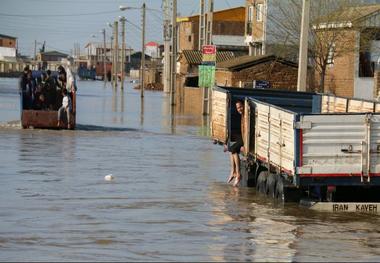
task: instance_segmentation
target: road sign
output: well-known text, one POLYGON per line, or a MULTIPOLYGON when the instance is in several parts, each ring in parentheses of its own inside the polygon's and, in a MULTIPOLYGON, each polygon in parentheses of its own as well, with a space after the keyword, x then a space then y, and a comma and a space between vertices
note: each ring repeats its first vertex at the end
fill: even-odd
POLYGON ((199 81, 198 86, 201 87, 209 88, 213 86, 215 81, 215 66, 211 65, 199 65, 199 81))
POLYGON ((216 46, 214 45, 206 45, 202 46, 202 62, 216 62, 216 46))

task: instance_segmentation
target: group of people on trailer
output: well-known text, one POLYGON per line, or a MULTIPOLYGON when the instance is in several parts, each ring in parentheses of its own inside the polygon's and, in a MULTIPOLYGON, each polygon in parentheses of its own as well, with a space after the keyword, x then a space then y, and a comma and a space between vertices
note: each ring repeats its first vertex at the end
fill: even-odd
POLYGON ((57 74, 53 74, 50 70, 34 72, 27 65, 24 69, 19 82, 19 89, 22 96, 22 110, 34 110, 57 111, 57 127, 61 127, 64 122, 67 121, 67 128, 71 129, 70 116, 73 108, 72 107, 73 95, 77 88, 76 87, 75 79, 69 68, 65 69, 61 64, 57 69, 57 74))

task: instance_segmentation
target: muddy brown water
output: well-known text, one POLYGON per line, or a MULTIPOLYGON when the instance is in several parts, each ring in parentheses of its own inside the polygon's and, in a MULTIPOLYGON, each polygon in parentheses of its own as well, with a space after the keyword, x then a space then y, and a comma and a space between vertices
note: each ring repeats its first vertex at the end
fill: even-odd
POLYGON ((116 91, 99 81, 79 82, 77 127, 76 131, 32 130, 21 130, 17 125, 20 113, 15 79, 0 79, 0 261, 281 261, 380 261, 380 221, 377 215, 337 214, 308 211, 295 204, 282 206, 259 196, 251 189, 235 189, 225 183, 229 170, 228 157, 219 146, 213 145, 207 135, 207 129, 201 125, 203 120, 196 116, 184 116, 178 113, 172 119, 168 106, 168 98, 160 92, 146 92, 143 107, 140 102, 139 91, 133 90, 129 83, 124 92, 116 91), (110 173, 114 176, 114 181, 105 181, 104 177, 110 173))

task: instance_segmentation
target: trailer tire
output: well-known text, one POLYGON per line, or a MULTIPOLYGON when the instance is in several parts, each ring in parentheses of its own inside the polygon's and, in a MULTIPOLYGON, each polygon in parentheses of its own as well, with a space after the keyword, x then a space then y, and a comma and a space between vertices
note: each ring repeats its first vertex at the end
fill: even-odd
POLYGON ((286 201, 285 200, 284 191, 284 181, 281 175, 276 175, 276 182, 274 194, 274 198, 279 201, 282 202, 286 201))
POLYGON ((276 182, 276 175, 272 174, 268 174, 267 178, 266 183, 265 191, 266 195, 272 198, 276 197, 275 196, 276 182))
POLYGON ((257 192, 265 194, 266 188, 266 181, 268 176, 268 172, 266 171, 261 171, 257 179, 257 181, 256 188, 257 192))

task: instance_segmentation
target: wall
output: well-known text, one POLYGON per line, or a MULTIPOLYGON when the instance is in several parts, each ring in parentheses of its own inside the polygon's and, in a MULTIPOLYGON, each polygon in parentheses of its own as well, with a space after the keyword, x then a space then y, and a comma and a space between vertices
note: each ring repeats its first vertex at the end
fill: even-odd
MULTIPOLYGON (((352 30, 348 30, 340 35, 341 39, 336 41, 336 49, 343 49, 346 51, 342 51, 340 56, 334 58, 334 64, 327 66, 324 89, 324 92, 328 93, 332 93, 337 96, 350 97, 354 97, 354 90, 355 68, 358 67, 357 62, 358 59, 355 51, 355 47, 357 40, 356 32, 352 30)), ((316 71, 317 83, 319 83, 320 77, 319 73, 316 71)))
POLYGON ((293 90, 297 90, 297 83, 298 69, 297 67, 293 67, 276 62, 266 62, 240 71, 236 71, 232 72, 227 70, 222 70, 218 69, 216 73, 216 81, 217 85, 224 86, 228 86, 239 87, 240 82, 252 83, 253 80, 265 80, 269 81, 274 89, 293 90))
POLYGON ((16 50, 15 48, 5 47, 0 47, 0 57, 16 57, 16 50))
POLYGON ((231 87, 232 87, 232 75, 233 75, 231 71, 225 70, 216 70, 215 77, 216 85, 220 86, 231 87))
MULTIPOLYGON (((213 17, 213 35, 239 35, 244 36, 245 10, 244 6, 240 8, 229 9, 218 12, 214 12, 213 17)), ((178 23, 179 29, 179 50, 195 50, 199 49, 199 16, 192 16, 187 18, 186 17, 187 21, 182 21, 178 23), (189 41, 187 37, 191 35, 191 41, 189 41)))
POLYGON ((372 100, 374 99, 373 94, 374 96, 374 78, 355 78, 354 83, 354 93, 352 97, 357 98, 363 99, 372 100))
POLYGON ((194 23, 192 22, 183 22, 179 23, 179 52, 181 52, 183 50, 194 50, 197 45, 195 45, 194 36, 196 35, 193 33, 193 29, 194 23))
POLYGON ((0 38, 0 47, 16 48, 16 39, 4 38, 0 38))

